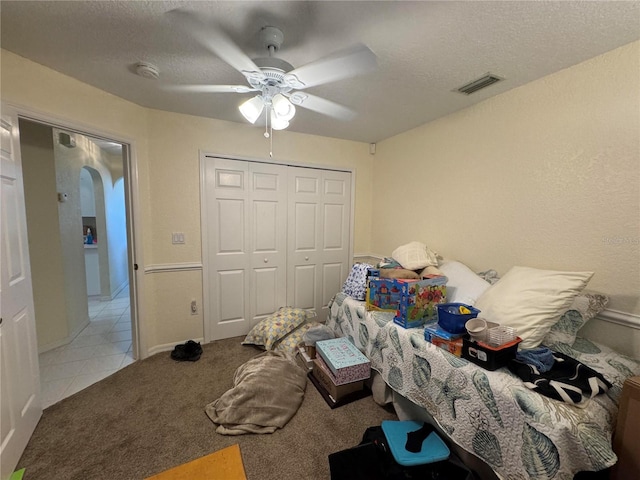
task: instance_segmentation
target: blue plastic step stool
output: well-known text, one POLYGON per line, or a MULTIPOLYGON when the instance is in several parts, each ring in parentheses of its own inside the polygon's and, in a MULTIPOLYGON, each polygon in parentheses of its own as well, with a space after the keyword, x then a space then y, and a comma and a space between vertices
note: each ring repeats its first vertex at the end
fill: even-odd
POLYGON ((424 441, 421 450, 416 453, 406 450, 407 434, 420 429, 424 423, 413 421, 390 421, 384 420, 381 425, 387 440, 388 445, 395 460, 399 464, 405 466, 413 466, 436 462, 448 459, 450 455, 450 451, 447 446, 435 431, 430 433, 424 441))

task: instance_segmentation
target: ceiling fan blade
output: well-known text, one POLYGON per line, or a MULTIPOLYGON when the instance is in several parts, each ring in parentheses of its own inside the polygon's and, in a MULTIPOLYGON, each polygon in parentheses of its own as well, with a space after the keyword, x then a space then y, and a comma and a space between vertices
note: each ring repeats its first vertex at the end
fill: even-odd
POLYGON ((261 74, 260 70, 254 62, 217 26, 204 23, 194 12, 182 9, 176 9, 167 12, 172 17, 181 22, 184 30, 210 51, 234 68, 242 73, 246 76, 253 73, 257 74, 261 74))
POLYGON ((344 106, 317 96, 309 94, 305 92, 294 92, 288 97, 292 104, 326 115, 342 120, 352 120, 357 114, 352 110, 344 106))
POLYGON ((182 92, 205 93, 247 93, 252 91, 256 91, 258 90, 244 85, 163 85, 162 89, 170 91, 182 92))
POLYGON ((377 57, 369 48, 364 45, 359 45, 334 53, 329 56, 310 63, 295 69, 285 75, 284 79, 292 88, 299 89, 303 89, 347 78, 369 72, 377 69, 377 57))

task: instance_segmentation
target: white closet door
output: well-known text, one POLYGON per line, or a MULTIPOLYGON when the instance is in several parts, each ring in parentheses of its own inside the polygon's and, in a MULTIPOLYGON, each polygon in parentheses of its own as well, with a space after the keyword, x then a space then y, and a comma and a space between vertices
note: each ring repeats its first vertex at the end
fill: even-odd
POLYGON ((287 300, 290 305, 307 309, 315 309, 319 321, 325 321, 327 313, 327 304, 334 294, 339 291, 346 276, 349 263, 349 232, 350 220, 351 178, 350 173, 295 167, 290 167, 289 172, 288 246, 289 252, 287 264, 287 300))
POLYGON ((251 266, 251 326, 255 325, 258 321, 274 312, 279 308, 286 305, 286 288, 287 236, 287 167, 282 165, 254 163, 249 162, 250 184, 251 226, 250 230, 251 266))
POLYGON ((319 293, 320 307, 317 311, 320 319, 325 322, 328 310, 328 303, 335 294, 340 291, 350 269, 351 261, 349 253, 350 249, 351 201, 351 174, 347 172, 323 171, 322 179, 323 199, 321 206, 323 228, 322 233, 321 283, 319 293))
POLYGON ((271 313, 284 304, 286 297, 280 286, 286 284, 286 166, 212 158, 206 158, 204 168, 206 188, 205 199, 205 221, 208 264, 205 270, 207 276, 206 317, 209 323, 210 340, 245 335, 259 319, 271 313))

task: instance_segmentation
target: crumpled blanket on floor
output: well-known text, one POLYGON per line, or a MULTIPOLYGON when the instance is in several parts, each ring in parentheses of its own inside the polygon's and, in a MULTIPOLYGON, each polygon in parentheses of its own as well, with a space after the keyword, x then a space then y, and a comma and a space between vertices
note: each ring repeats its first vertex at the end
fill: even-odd
POLYGON ((216 432, 225 435, 240 435, 248 433, 255 433, 259 434, 272 433, 279 428, 283 428, 296 413, 302 402, 307 380, 306 372, 284 353, 276 351, 268 351, 257 356, 240 366, 234 374, 234 386, 215 401, 207 405, 205 410, 210 419, 217 425, 216 432))

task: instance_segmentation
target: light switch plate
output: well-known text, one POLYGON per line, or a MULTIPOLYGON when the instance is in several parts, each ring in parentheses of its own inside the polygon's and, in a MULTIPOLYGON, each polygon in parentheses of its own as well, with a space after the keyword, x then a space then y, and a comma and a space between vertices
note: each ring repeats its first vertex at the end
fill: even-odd
POLYGON ((183 232, 176 232, 172 233, 172 244, 185 244, 185 237, 183 232))

